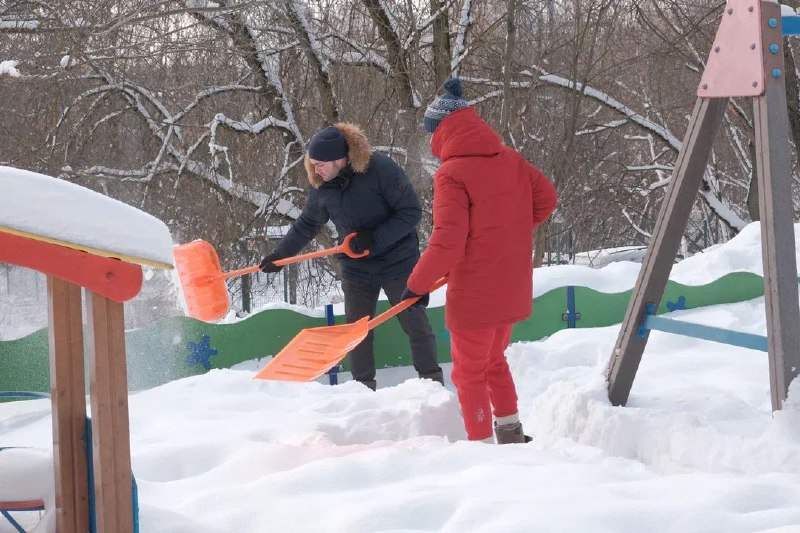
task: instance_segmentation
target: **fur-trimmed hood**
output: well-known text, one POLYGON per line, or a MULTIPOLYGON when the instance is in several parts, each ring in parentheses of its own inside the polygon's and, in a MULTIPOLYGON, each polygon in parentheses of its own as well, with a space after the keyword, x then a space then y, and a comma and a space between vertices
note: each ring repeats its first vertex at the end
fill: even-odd
MULTIPOLYGON (((358 173, 362 173, 366 171, 370 161, 371 153, 371 146, 363 130, 357 125, 350 123, 341 122, 333 125, 339 130, 345 139, 348 149, 347 157, 350 165, 354 172, 358 173)), ((310 162, 307 150, 304 159, 304 164, 309 182, 313 187, 318 188, 325 182, 315 174, 314 169, 310 162)))

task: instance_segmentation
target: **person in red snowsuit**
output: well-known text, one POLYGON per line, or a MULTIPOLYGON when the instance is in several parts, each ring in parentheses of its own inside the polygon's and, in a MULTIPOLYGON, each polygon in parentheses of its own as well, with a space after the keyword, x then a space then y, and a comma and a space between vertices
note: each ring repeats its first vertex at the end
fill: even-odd
POLYGON ((456 77, 445 84, 446 93, 433 101, 425 113, 424 126, 431 134, 431 153, 442 161, 434 176, 433 231, 428 246, 410 275, 403 297, 423 296, 419 303, 425 305, 430 287, 441 277, 447 277, 445 324, 450 333, 453 366, 451 378, 456 388, 468 439, 492 442, 493 428, 498 443, 528 442, 519 419, 516 388, 504 354, 510 340, 513 324, 529 317, 532 310, 533 232, 556 209, 556 189, 541 171, 526 161, 519 153, 503 144, 499 136, 464 99, 460 81, 456 77))

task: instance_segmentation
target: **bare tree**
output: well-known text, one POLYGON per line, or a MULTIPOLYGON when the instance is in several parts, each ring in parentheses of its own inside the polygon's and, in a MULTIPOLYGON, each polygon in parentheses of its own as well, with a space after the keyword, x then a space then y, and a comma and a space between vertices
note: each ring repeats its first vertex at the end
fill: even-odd
MULTIPOLYGON (((343 119, 361 124, 377 149, 397 159, 412 177, 427 211, 420 232, 424 239, 430 232, 431 174, 437 169, 420 126, 422 111, 449 76, 460 75, 471 102, 504 139, 553 179, 559 191, 559 211, 537 240, 537 257, 567 239, 578 249, 647 243, 695 98, 695 90, 725 2, 695 0, 507 0, 501 4, 468 0, 431 0, 424 4, 394 0, 169 1, 105 0, 82 2, 0 1, 0 163, 39 171, 88 186, 153 213, 168 223, 177 241, 205 238, 215 246, 226 268, 252 264, 273 244, 265 241, 266 228, 286 227, 300 212, 308 187, 302 162, 306 141, 320 127, 343 119)), ((690 251, 730 238, 758 214, 751 109, 735 98, 730 104, 685 235, 690 251)), ((792 120, 792 146, 800 141, 798 82, 794 70, 794 44, 786 45, 788 111, 792 120)), ((316 302, 312 287, 335 275, 335 263, 318 262, 313 270, 299 270, 294 284, 316 302)), ((282 281, 260 278, 253 283, 254 303, 282 293, 282 281)), ((328 246, 337 237, 330 227, 310 246, 328 246)))

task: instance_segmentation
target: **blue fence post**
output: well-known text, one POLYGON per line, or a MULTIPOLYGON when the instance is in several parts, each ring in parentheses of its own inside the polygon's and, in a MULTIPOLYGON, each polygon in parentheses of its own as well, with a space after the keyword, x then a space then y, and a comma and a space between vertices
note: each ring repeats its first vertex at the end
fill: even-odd
MULTIPOLYGON (((338 385, 338 373, 341 369, 341 366, 337 364, 332 367, 327 373, 329 377, 329 385, 338 385)), ((332 304, 326 304, 325 309, 326 324, 329 326, 335 325, 335 318, 332 304)))
POLYGON ((562 320, 567 322, 567 328, 576 328, 576 320, 580 320, 580 313, 576 312, 575 297, 575 286, 567 286, 567 311, 562 314, 562 320))

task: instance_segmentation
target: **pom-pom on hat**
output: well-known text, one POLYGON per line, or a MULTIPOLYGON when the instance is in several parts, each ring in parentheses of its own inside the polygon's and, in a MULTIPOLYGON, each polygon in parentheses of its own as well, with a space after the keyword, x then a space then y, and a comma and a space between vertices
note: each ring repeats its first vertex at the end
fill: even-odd
POLYGON ((463 88, 458 78, 450 78, 443 86, 445 93, 435 99, 428 107, 425 112, 423 122, 424 127, 429 133, 433 133, 438 125, 446 116, 455 111, 469 106, 468 101, 463 98, 463 88))
POLYGON ((321 130, 314 135, 309 144, 308 151, 308 157, 314 160, 326 162, 338 160, 347 157, 348 147, 345 139, 340 130, 334 126, 330 126, 321 130))

